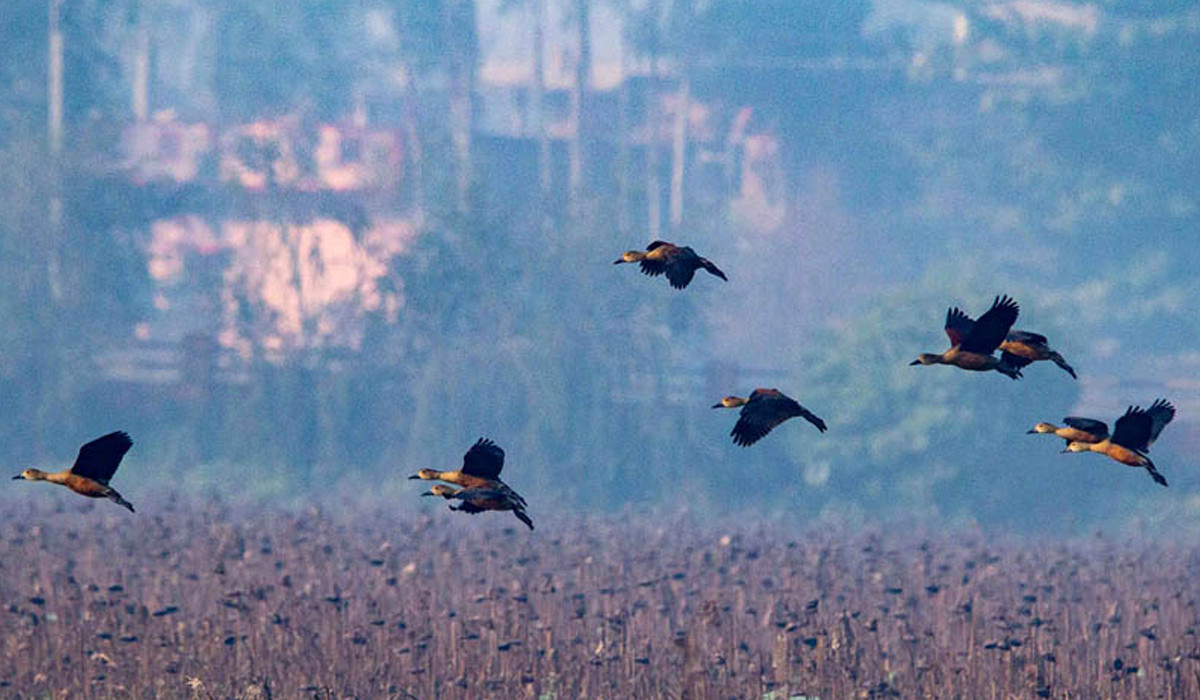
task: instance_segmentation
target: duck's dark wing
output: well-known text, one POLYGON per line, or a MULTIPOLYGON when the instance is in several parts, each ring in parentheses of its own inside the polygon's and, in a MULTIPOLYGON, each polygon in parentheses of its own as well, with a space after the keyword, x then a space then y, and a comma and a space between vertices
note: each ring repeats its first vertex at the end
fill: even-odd
POLYGON ((953 307, 948 310, 945 325, 945 331, 950 341, 952 347, 961 344, 964 338, 974 326, 975 322, 967 314, 957 307, 953 307))
POLYGON ((1001 358, 1002 362, 1014 368, 1019 370, 1032 363, 1031 359, 1005 351, 1001 353, 1001 358))
POLYGON ((1147 448, 1154 443, 1165 426, 1173 420, 1176 411, 1173 405, 1167 400, 1161 398, 1156 400, 1146 412, 1151 418, 1151 427, 1149 437, 1147 443, 1147 448))
POLYGON ((661 275, 668 270, 666 262, 662 260, 643 259, 639 262, 640 270, 645 274, 652 277, 661 275))
POLYGON ((1007 295, 1000 297, 996 297, 991 308, 979 318, 969 332, 964 335, 961 345, 962 351, 984 354, 992 354, 1003 341, 1019 314, 1019 305, 1007 295))
POLYGON ((1114 443, 1138 451, 1143 452, 1148 449, 1154 421, 1150 414, 1139 406, 1130 406, 1122 417, 1116 421, 1111 440, 1114 443))
POLYGON ((693 279, 696 268, 695 261, 682 258, 678 255, 669 260, 665 266, 665 273, 671 286, 676 289, 683 289, 687 287, 693 279))
POLYGON ((741 446, 750 446, 770 432, 774 427, 794 417, 802 417, 814 425, 821 432, 827 431, 827 427, 824 421, 789 397, 776 390, 756 389, 740 412, 739 418, 731 433, 734 443, 741 446))
POLYGON ((465 454, 463 460, 462 473, 486 479, 497 479, 503 469, 505 453, 499 446, 489 439, 481 438, 465 454))
POLYGON ((106 485, 117 469, 123 457, 134 444, 128 434, 122 431, 117 431, 98 438, 82 446, 77 458, 70 471, 74 474, 92 479, 106 485))
POLYGON ((673 244, 665 241, 660 240, 656 240, 648 244, 646 248, 647 251, 652 251, 660 247, 665 246, 673 246, 673 244))
POLYGON ((1090 433, 1101 440, 1109 436, 1109 428, 1105 422, 1093 419, 1081 417, 1068 416, 1063 419, 1064 424, 1072 428, 1090 433))

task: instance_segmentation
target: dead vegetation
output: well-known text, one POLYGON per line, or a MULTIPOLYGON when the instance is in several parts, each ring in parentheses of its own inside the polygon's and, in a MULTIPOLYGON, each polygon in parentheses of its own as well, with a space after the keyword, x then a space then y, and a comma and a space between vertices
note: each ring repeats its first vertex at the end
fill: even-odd
POLYGON ((687 522, 553 521, 535 533, 438 514, 434 520, 375 514, 240 512, 216 503, 194 503, 171 515, 131 518, 87 504, 59 514, 45 509, 12 514, 0 528, 0 697, 384 698, 503 697, 540 698, 787 698, 798 694, 825 698, 1200 697, 1196 554, 1171 545, 1127 546, 1095 541, 1069 543, 984 542, 978 536, 921 538, 730 529, 687 522))

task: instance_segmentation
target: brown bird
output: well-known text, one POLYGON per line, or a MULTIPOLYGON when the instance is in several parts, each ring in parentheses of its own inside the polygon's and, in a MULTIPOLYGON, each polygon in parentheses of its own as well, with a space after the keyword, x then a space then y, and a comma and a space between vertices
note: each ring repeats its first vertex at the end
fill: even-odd
POLYGON ((825 422, 791 398, 776 389, 757 388, 746 398, 731 396, 725 397, 711 408, 730 408, 741 407, 739 418, 731 432, 735 444, 742 446, 750 446, 761 439, 778 425, 794 417, 802 417, 822 432, 828 430, 825 422))
POLYGON ((439 496, 449 500, 458 500, 462 502, 458 507, 451 505, 449 509, 472 514, 488 511, 512 511, 517 518, 533 530, 535 525, 525 512, 525 502, 516 492, 502 482, 494 482, 489 485, 466 488, 458 488, 445 484, 435 484, 423 496, 439 496))
POLYGON ((1068 416, 1063 419, 1064 426, 1060 427, 1047 422, 1039 422, 1026 434, 1053 434, 1068 442, 1096 443, 1108 438, 1108 426, 1102 421, 1087 418, 1068 416))
POLYGON ((946 364, 973 371, 984 371, 995 370, 1015 380, 1022 377, 1020 369, 992 355, 1008 334, 1019 313, 1019 305, 1007 296, 997 296, 994 300, 992 307, 973 323, 969 330, 963 331, 961 318, 966 316, 956 308, 948 310, 945 331, 951 343, 951 348, 941 354, 923 353, 909 365, 925 365, 946 364))
POLYGON ((1137 406, 1130 406, 1124 415, 1116 421, 1112 435, 1097 442, 1071 441, 1063 452, 1099 452, 1125 465, 1145 468, 1156 483, 1167 486, 1167 482, 1146 453, 1166 425, 1174 418, 1175 409, 1169 401, 1159 398, 1147 410, 1137 406))
POLYGON ((692 280, 697 269, 703 269, 727 282, 727 277, 714 263, 698 255, 691 247, 680 247, 668 242, 657 240, 650 243, 645 251, 629 250, 612 264, 639 262, 642 273, 652 277, 665 274, 671 286, 677 289, 685 289, 692 280))
MULTIPOLYGON (((444 481, 468 488, 487 487, 496 483, 505 484, 499 477, 504 465, 505 452, 491 440, 482 437, 464 454, 462 468, 452 471, 440 471, 432 469, 421 469, 408 479, 436 480, 444 481)), ((513 492, 515 497, 520 500, 521 506, 525 505, 524 500, 513 492)))
MULTIPOLYGON (((1051 348, 1046 337, 1036 333, 1015 329, 1008 332, 999 348, 1002 362, 1019 370, 1036 361, 1052 361, 1077 380, 1077 374, 1068 362, 1056 351, 1051 348)), ((952 327, 960 339, 968 334, 976 323, 964 312, 956 307, 949 311, 947 319, 948 334, 952 327)))
POLYGON ((36 469, 26 469, 13 480, 44 481, 62 485, 81 495, 92 498, 106 498, 134 512, 134 507, 108 484, 124 456, 134 444, 126 432, 117 431, 98 438, 82 446, 72 467, 65 471, 49 473, 36 469))

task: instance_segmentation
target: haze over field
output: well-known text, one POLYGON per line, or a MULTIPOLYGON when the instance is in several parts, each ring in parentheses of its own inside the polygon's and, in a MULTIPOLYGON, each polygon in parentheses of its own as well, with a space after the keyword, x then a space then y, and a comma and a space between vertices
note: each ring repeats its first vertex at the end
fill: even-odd
MULTIPOLYGON (((65 467, 83 441, 122 428, 136 441, 114 483, 151 513, 158 494, 183 489, 307 504, 329 491, 355 491, 362 480, 403 515, 444 511, 403 478, 419 467, 450 468, 480 435, 507 450, 506 480, 541 514, 701 511, 865 525, 913 517, 1033 532, 1196 532, 1200 526, 1200 314, 1200 199, 1200 12, 1190 3, 1006 1, 640 0, 265 0, 10 0, 0 12, 0 390, 0 453, 8 469, 65 467), (1022 304, 1017 327, 1044 333, 1079 372, 1078 382, 1047 362, 1029 366, 1023 379, 907 365, 919 352, 944 350, 943 317, 953 304, 978 317, 999 293, 1022 304), (1060 455, 1060 440, 1024 434, 1034 423, 1076 413, 1107 420, 1163 395, 1180 409, 1152 453, 1170 488, 1096 455, 1060 455), (758 386, 778 387, 827 420, 828 434, 793 420, 747 450, 728 439, 736 415, 707 407, 758 386), (728 283, 702 273, 683 292, 611 260, 658 237, 692 246, 728 274, 728 283)), ((71 496, 13 484, 0 497, 7 504, 71 496)))

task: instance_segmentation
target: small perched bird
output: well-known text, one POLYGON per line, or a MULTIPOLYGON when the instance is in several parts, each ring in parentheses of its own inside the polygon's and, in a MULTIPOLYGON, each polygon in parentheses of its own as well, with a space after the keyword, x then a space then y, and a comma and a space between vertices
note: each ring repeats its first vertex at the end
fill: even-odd
POLYGON ((445 484, 434 484, 423 496, 439 496, 448 500, 458 500, 462 503, 457 507, 451 505, 449 509, 472 514, 488 511, 512 511, 517 518, 533 530, 535 525, 526 513, 524 500, 509 487, 499 482, 494 482, 490 485, 465 488, 458 488, 445 484))
MULTIPOLYGON (((1146 453, 1164 428, 1174 418, 1175 409, 1169 401, 1159 398, 1147 410, 1137 406, 1130 406, 1124 415, 1116 421, 1112 435, 1096 442, 1070 441, 1063 452, 1096 452, 1104 454, 1112 459, 1128 466, 1145 468, 1156 483, 1167 486, 1167 482, 1146 453)), ((1102 426, 1107 434, 1107 426, 1097 421, 1102 426)))
POLYGON ((629 250, 612 264, 639 262, 643 273, 652 277, 665 274, 671 286, 677 289, 685 289, 692 280, 697 269, 703 269, 727 282, 727 277, 714 263, 698 255, 691 247, 680 247, 668 242, 657 240, 650 243, 645 251, 629 250))
POLYGON ((36 469, 26 469, 13 480, 44 481, 64 485, 78 494, 92 498, 106 498, 134 513, 134 507, 108 484, 124 456, 134 443, 126 432, 117 431, 98 438, 82 446, 72 467, 65 471, 49 473, 36 469))
POLYGON ((1047 422, 1039 422, 1026 434, 1053 434, 1068 442, 1096 443, 1108 438, 1108 427, 1104 422, 1093 419, 1069 416, 1063 419, 1064 426, 1060 427, 1047 422))
POLYGON ((732 408, 741 407, 739 418, 731 432, 735 444, 742 446, 750 446, 762 438, 778 425, 794 417, 802 417, 822 432, 828 430, 825 422, 791 398, 776 389, 757 388, 746 398, 731 396, 725 397, 711 408, 732 408))
MULTIPOLYGON (((1009 331, 999 346, 1002 362, 1019 370, 1036 361, 1052 361, 1077 380, 1076 372, 1059 353, 1051 348, 1046 337, 1036 333, 1015 329, 1009 331)), ((947 319, 947 333, 952 327, 960 339, 970 332, 975 323, 966 313, 955 307, 949 311, 947 319)))
POLYGON ((991 308, 986 312, 964 332, 961 318, 966 316, 955 307, 948 311, 944 330, 951 342, 951 348, 941 354, 923 353, 909 365, 925 365, 946 364, 973 371, 984 371, 995 370, 1015 380, 1022 377, 1020 369, 1001 358, 996 358, 993 354, 1006 338, 1019 313, 1019 305, 1007 296, 996 296, 991 308))
MULTIPOLYGON (((475 444, 464 454, 462 468, 452 471, 441 471, 430 469, 422 469, 408 479, 436 480, 444 481, 468 488, 486 487, 496 483, 504 484, 499 478, 504 465, 505 452, 490 439, 479 438, 475 444)), ((514 495, 524 507, 525 501, 514 492, 514 495)))

